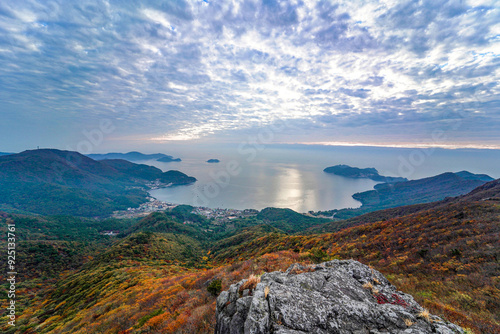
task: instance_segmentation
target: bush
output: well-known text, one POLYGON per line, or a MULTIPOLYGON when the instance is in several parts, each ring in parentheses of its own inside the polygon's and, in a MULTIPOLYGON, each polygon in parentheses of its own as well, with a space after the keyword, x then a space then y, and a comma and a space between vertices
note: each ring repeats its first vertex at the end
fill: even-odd
POLYGON ((260 283, 260 277, 252 274, 239 289, 240 293, 241 292, 247 289, 248 289, 251 291, 255 289, 257 284, 260 283))
POLYGON ((328 260, 328 254, 323 250, 319 248, 313 248, 310 252, 309 258, 315 263, 320 263, 328 260))
POLYGON ((417 254, 422 258, 425 258, 429 251, 428 249, 422 249, 418 251, 417 250, 417 254))
POLYGON ((211 281, 207 288, 207 291, 213 295, 216 296, 219 294, 222 289, 222 283, 220 279, 215 279, 211 281))
POLYGON ((461 257, 462 254, 460 250, 458 249, 452 249, 450 253, 450 256, 455 257, 461 257))

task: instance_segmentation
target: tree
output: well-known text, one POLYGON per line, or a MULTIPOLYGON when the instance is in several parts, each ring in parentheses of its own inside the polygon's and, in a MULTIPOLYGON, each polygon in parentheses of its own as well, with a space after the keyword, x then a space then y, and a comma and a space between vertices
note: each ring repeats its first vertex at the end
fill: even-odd
POLYGON ((213 295, 216 296, 219 294, 222 289, 222 283, 220 279, 215 279, 211 281, 207 288, 207 291, 213 295))

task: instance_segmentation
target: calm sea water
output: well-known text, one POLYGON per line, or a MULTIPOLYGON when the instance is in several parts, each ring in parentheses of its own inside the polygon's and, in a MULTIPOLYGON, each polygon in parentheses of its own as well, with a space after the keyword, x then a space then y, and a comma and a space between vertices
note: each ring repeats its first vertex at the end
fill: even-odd
POLYGON ((413 179, 432 176, 449 171, 454 172, 465 170, 476 173, 484 173, 496 178, 500 178, 500 151, 492 150, 398 149, 393 148, 278 145, 257 148, 247 145, 239 148, 235 146, 220 146, 214 147, 206 145, 186 148, 170 148, 164 152, 181 158, 182 162, 163 163, 155 161, 146 162, 165 171, 173 169, 181 171, 199 180, 193 185, 151 190, 151 195, 162 201, 199 206, 241 209, 249 208, 260 209, 267 207, 289 208, 300 212, 359 207, 360 203, 351 197, 354 193, 373 189, 376 182, 366 179, 350 179, 322 172, 325 167, 340 164, 346 164, 360 168, 375 167, 384 176, 401 176, 413 179), (211 158, 219 159, 220 163, 210 164, 205 161, 211 158))

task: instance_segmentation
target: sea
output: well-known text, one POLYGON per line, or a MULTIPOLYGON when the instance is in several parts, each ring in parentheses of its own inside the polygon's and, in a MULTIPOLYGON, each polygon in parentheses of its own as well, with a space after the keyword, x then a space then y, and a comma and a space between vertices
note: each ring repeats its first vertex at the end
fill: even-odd
POLYGON ((433 176, 446 172, 456 172, 464 170, 474 173, 486 174, 494 178, 500 178, 500 151, 488 149, 397 148, 358 146, 290 145, 263 145, 244 143, 239 145, 202 145, 170 148, 165 153, 182 159, 182 161, 165 163, 151 160, 144 163, 158 167, 164 171, 177 170, 197 178, 195 184, 150 190, 151 196, 165 202, 215 208, 244 209, 262 209, 268 207, 289 208, 298 212, 323 211, 335 209, 360 207, 361 203, 352 198, 353 194, 373 189, 377 182, 367 179, 351 179, 323 172, 324 168, 339 164, 362 168, 375 167, 381 175, 406 177, 410 180, 433 176), (207 163, 208 159, 218 159, 220 163, 207 163))

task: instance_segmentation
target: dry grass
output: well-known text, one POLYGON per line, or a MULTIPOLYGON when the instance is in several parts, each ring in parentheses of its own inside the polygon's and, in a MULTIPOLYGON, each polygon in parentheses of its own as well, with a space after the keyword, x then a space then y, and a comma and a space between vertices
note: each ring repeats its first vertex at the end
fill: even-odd
POLYGON ((407 327, 411 327, 414 323, 413 321, 409 319, 405 319, 405 323, 407 327))
POLYGON ((370 264, 369 267, 371 269, 372 277, 372 281, 376 284, 381 284, 379 280, 375 277, 375 273, 374 269, 370 264))
POLYGON ((260 276, 255 276, 257 275, 252 274, 247 280, 240 288, 239 290, 242 291, 247 290, 245 289, 254 290, 256 286, 260 281, 260 276))
POLYGON ((290 273, 291 274, 299 274, 309 272, 313 272, 315 271, 315 267, 310 265, 306 266, 305 265, 304 269, 297 269, 296 267, 291 270, 290 273))
POLYGON ((424 308, 418 315, 420 317, 430 322, 431 321, 430 316, 430 314, 428 310, 424 308))
POLYGON ((265 298, 267 299, 268 295, 270 291, 270 287, 268 286, 267 285, 264 289, 265 298))
POLYGON ((377 295, 380 291, 374 287, 374 285, 370 282, 364 283, 362 287, 371 291, 371 293, 377 295))

